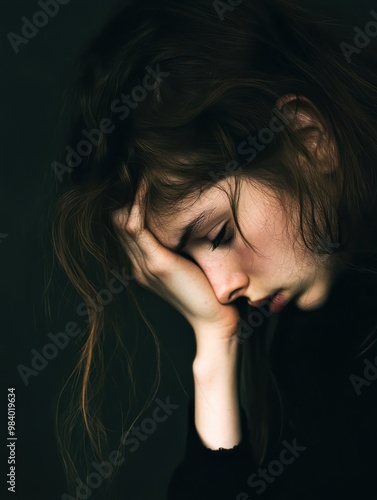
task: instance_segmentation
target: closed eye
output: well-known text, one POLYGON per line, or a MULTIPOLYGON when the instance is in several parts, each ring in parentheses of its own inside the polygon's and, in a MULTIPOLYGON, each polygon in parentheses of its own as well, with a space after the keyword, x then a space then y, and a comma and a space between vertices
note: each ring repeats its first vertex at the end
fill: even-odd
POLYGON ((228 222, 223 225, 223 226, 216 237, 211 243, 210 247, 212 251, 216 249, 216 248, 220 246, 224 246, 228 244, 232 241, 233 237, 233 232, 230 231, 228 227, 228 222), (229 236, 225 240, 223 239, 227 236, 229 236))

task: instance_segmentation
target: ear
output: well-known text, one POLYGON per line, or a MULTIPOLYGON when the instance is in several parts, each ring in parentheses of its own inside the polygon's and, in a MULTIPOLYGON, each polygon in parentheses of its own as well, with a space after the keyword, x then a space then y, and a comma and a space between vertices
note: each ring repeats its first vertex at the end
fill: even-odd
POLYGON ((291 128, 299 132, 303 135, 305 145, 317 161, 322 173, 327 174, 335 171, 338 167, 338 155, 335 141, 320 111, 311 100, 303 96, 294 94, 286 94, 279 98, 276 103, 276 107, 289 119, 291 128))

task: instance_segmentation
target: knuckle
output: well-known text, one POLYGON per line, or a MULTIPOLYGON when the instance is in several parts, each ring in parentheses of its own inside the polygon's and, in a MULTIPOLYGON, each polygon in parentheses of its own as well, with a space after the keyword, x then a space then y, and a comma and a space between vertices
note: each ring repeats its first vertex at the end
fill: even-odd
POLYGON ((118 232, 122 232, 127 224, 128 216, 128 214, 122 209, 114 211, 111 216, 111 220, 115 230, 118 232))
POLYGON ((124 227, 124 229, 128 234, 133 236, 138 234, 139 230, 139 227, 135 220, 131 219, 133 220, 129 220, 124 227))

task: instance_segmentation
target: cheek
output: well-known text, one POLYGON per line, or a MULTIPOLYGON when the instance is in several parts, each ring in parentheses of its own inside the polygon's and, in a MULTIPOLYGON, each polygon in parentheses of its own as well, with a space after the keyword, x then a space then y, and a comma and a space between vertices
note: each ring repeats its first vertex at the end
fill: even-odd
POLYGON ((230 245, 226 247, 219 247, 213 251, 203 248, 190 249, 190 254, 195 263, 199 266, 208 277, 221 275, 225 272, 239 272, 245 269, 245 262, 250 262, 250 249, 244 249, 246 248, 238 243, 240 242, 232 241, 230 245))
POLYGON ((254 216, 248 224, 241 226, 242 231, 247 240, 253 245, 255 251, 246 245, 240 236, 238 244, 234 246, 237 253, 237 257, 244 265, 245 271, 249 271, 255 276, 266 276, 272 273, 281 274, 284 269, 293 269, 297 264, 293 247, 293 241, 286 229, 286 225, 281 212, 276 211, 269 214, 260 212, 258 217, 254 216))

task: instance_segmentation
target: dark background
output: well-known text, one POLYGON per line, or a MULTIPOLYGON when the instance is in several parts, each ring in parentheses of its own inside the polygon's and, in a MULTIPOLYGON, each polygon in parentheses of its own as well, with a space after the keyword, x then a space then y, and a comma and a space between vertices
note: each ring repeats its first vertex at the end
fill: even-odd
MULTIPOLYGON (((6 430, 7 386, 16 388, 16 495, 7 491, 6 467, 0 478, 1 498, 44 499, 59 499, 67 492, 55 437, 53 405, 77 353, 77 347, 73 341, 37 375, 29 378, 26 387, 17 369, 20 364, 30 367, 33 348, 40 352, 49 341, 47 334, 62 331, 69 320, 84 325, 76 313, 76 304, 81 301, 75 295, 65 277, 57 273, 53 283, 55 292, 51 304, 51 320, 45 314, 46 284, 51 261, 51 248, 46 219, 53 196, 55 179, 51 167, 62 144, 61 130, 66 126, 60 115, 62 93, 69 79, 74 61, 86 44, 101 28, 120 2, 115 0, 72 0, 66 5, 61 5, 58 13, 16 54, 7 37, 8 32, 21 33, 23 15, 30 19, 41 7, 32 0, 7 0, 2 2, 0 31, 1 63, 1 156, 2 168, 0 224, 1 302, 1 388, 0 395, 1 427, 6 430)), ((191 328, 179 314, 158 297, 140 289, 145 313, 161 342, 162 379, 156 396, 165 401, 166 397, 179 406, 165 422, 159 424, 134 453, 129 453, 115 478, 113 498, 132 500, 162 499, 170 476, 184 454, 187 400, 194 394, 190 367, 196 348, 191 328)), ((363 27, 370 18, 369 10, 377 7, 369 0, 306 1, 298 3, 332 14, 353 26, 363 27)), ((140 341, 135 376, 138 382, 139 410, 148 397, 155 378, 156 365, 153 344, 145 324, 139 326, 140 341)), ((87 498, 110 498, 100 488, 87 498)), ((127 378, 119 381, 118 391, 126 390, 127 378)), ((153 403, 140 419, 151 416, 153 403)), ((0 441, 6 452, 5 437, 0 441)), ((1 464, 6 465, 5 454, 1 464)))

